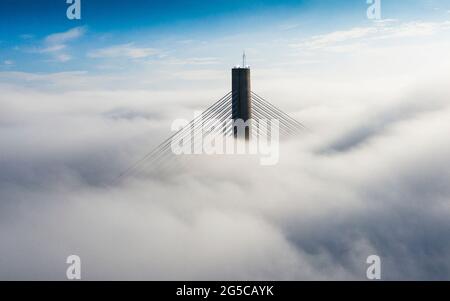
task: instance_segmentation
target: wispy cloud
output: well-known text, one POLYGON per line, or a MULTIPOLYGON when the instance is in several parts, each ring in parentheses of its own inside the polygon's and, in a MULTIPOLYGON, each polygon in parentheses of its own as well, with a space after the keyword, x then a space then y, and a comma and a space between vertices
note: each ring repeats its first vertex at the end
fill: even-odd
POLYGON ((366 42, 374 40, 414 37, 427 36, 433 35, 444 30, 450 29, 450 21, 438 22, 417 22, 399 23, 395 20, 388 19, 375 22, 373 26, 361 27, 357 27, 346 30, 337 31, 321 35, 317 35, 297 43, 291 44, 291 47, 306 50, 328 50, 333 51, 337 49, 341 50, 353 45, 361 45, 362 42, 366 42))
POLYGON ((278 27, 280 30, 285 31, 295 29, 301 26, 300 25, 299 23, 282 23, 284 24, 280 24, 278 27))
POLYGON ((86 30, 85 27, 76 27, 64 32, 56 33, 50 35, 45 38, 45 42, 48 44, 63 44, 68 42, 79 38, 84 35, 86 30))
POLYGON ((62 53, 63 54, 59 54, 54 57, 54 60, 60 62, 66 62, 72 59, 72 56, 71 55, 62 53))
POLYGON ((126 44, 120 44, 94 50, 88 53, 88 57, 95 58, 120 58, 120 57, 132 59, 137 59, 144 58, 158 54, 159 52, 157 49, 151 48, 136 47, 133 43, 128 43, 126 44))
POLYGON ((187 58, 181 59, 183 58, 177 58, 169 59, 167 60, 167 64, 178 65, 208 65, 217 64, 221 61, 217 58, 213 57, 203 57, 205 58, 199 57, 194 57, 192 58, 187 58))
POLYGON ((438 22, 411 22, 402 24, 396 27, 392 27, 382 28, 379 30, 380 38, 391 38, 414 37, 432 35, 437 33, 442 30, 449 29, 450 27, 450 22, 446 21, 447 22, 436 23, 438 22))
POLYGON ((326 47, 342 42, 347 42, 352 40, 361 38, 366 37, 377 32, 377 27, 357 27, 349 30, 339 31, 332 32, 327 34, 315 36, 305 41, 300 43, 292 46, 310 49, 318 49, 326 47))
POLYGON ((72 59, 72 56, 67 52, 68 44, 73 41, 80 38, 84 35, 86 31, 86 27, 76 27, 71 29, 64 32, 54 33, 49 35, 45 37, 42 44, 38 47, 33 48, 28 52, 43 54, 47 54, 52 56, 51 61, 62 62, 66 62, 72 59))
POLYGON ((56 45, 52 45, 42 48, 38 48, 34 50, 34 52, 41 53, 48 53, 57 52, 62 50, 66 48, 66 45, 62 44, 58 44, 56 45))

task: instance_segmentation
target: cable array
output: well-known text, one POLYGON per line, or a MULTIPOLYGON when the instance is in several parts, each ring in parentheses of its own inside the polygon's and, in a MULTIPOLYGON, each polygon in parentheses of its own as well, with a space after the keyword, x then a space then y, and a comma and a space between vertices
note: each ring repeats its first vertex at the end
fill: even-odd
MULTIPOLYGON (((174 156, 171 146, 174 144, 183 144, 185 147, 188 139, 190 143, 191 153, 195 153, 197 149, 202 150, 204 138, 208 135, 212 135, 212 139, 218 135, 230 137, 234 134, 233 127, 232 113, 235 108, 232 103, 233 95, 230 91, 204 111, 185 126, 165 140, 151 151, 130 166, 116 178, 116 182, 123 178, 132 174, 141 168, 145 165, 164 167, 170 164, 173 164, 175 160, 169 160, 171 156, 174 156)), ((279 135, 281 139, 298 135, 301 131, 306 129, 305 126, 288 115, 254 92, 251 92, 251 131, 252 137, 263 137, 271 139, 272 135, 270 128, 274 125, 273 120, 278 120, 277 130, 279 131, 279 135), (261 127, 261 123, 264 119, 268 127, 261 127)))

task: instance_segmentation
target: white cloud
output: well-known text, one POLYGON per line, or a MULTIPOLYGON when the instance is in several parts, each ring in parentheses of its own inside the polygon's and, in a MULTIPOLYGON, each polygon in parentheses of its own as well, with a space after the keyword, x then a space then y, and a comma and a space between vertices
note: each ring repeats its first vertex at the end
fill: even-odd
POLYGON ((284 23, 279 25, 278 28, 283 31, 286 31, 298 28, 299 26, 300 28, 300 23, 294 22, 287 22, 289 23, 284 23))
POLYGON ((9 66, 14 65, 14 61, 12 60, 4 60, 3 63, 4 65, 9 66))
POLYGON ((72 59, 72 56, 71 55, 62 53, 63 54, 58 54, 55 56, 55 60, 59 62, 66 62, 72 59))
POLYGON ((210 65, 219 63, 221 61, 217 58, 213 57, 202 57, 196 58, 198 57, 195 57, 191 58, 171 58, 166 60, 165 63, 169 64, 178 65, 210 65))
POLYGON ((95 58, 117 58, 121 57, 125 58, 136 59, 144 58, 155 55, 159 53, 159 51, 153 48, 147 48, 137 47, 132 43, 125 44, 121 44, 94 50, 88 53, 88 57, 95 58))
POLYGON ((447 23, 445 22, 440 23, 430 22, 407 22, 409 23, 404 23, 396 27, 387 27, 380 30, 378 38, 397 38, 412 37, 432 35, 442 30, 447 28, 447 23))
POLYGON ((347 44, 357 44, 383 39, 410 38, 414 37, 429 36, 433 35, 445 30, 450 29, 450 21, 438 22, 416 22, 398 23, 397 20, 382 20, 374 23, 374 26, 352 28, 347 30, 343 30, 315 36, 306 39, 299 43, 295 43, 291 44, 291 47, 304 50, 329 50, 342 49, 346 48, 347 44))
POLYGON ((59 62, 66 62, 72 60, 72 55, 66 52, 69 43, 83 36, 86 31, 85 27, 76 27, 64 32, 51 34, 46 37, 43 42, 43 46, 33 48, 27 51, 34 53, 46 54, 52 57, 50 61, 59 62))
POLYGON ((47 53, 58 52, 65 49, 67 46, 63 44, 58 44, 56 45, 50 45, 46 47, 42 48, 40 48, 33 50, 33 52, 42 53, 47 53))
POLYGON ((344 42, 369 36, 377 32, 377 29, 374 27, 356 27, 358 28, 353 28, 349 30, 337 31, 330 33, 322 35, 315 36, 299 44, 292 46, 296 46, 309 49, 318 49, 326 47, 340 42, 344 42))
POLYGON ((72 41, 81 37, 85 34, 86 30, 84 27, 76 27, 64 32, 56 33, 50 35, 45 38, 45 42, 49 44, 63 44, 72 41))

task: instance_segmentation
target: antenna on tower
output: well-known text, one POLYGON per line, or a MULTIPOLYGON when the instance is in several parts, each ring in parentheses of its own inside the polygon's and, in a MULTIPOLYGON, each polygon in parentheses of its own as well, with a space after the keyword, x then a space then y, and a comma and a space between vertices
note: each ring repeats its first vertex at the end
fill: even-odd
POLYGON ((243 63, 242 67, 245 68, 246 68, 246 58, 245 49, 243 52, 243 63))

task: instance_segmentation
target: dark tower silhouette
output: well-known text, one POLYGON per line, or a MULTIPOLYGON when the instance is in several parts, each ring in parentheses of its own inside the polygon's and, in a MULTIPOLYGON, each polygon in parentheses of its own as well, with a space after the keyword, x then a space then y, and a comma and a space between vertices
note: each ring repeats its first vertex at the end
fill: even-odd
MULTIPOLYGON (((249 140, 250 136, 250 127, 251 125, 249 120, 252 118, 251 91, 250 68, 247 66, 245 66, 245 53, 243 59, 243 67, 236 67, 232 69, 232 119, 235 120, 240 119, 245 122, 249 121, 249 125, 245 130, 245 139, 249 140)), ((238 133, 236 128, 234 128, 234 137, 238 137, 238 133)))

